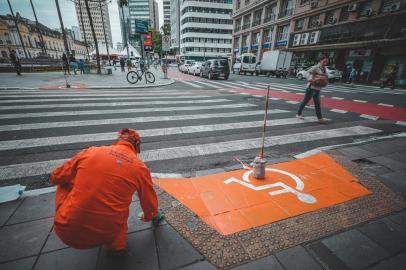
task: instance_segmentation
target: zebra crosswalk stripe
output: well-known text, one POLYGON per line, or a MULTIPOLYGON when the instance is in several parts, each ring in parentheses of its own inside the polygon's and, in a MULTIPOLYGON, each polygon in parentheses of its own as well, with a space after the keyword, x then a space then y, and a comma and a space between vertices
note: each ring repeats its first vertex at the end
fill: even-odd
POLYGON ((184 83, 196 88, 203 88, 203 87, 194 83, 192 83, 189 81, 181 81, 184 83))
MULTIPOLYGON (((248 139, 198 145, 194 145, 148 150, 140 154, 141 159, 147 162, 169 160, 175 159, 196 157, 206 155, 210 155, 236 151, 240 151, 254 149, 258 149, 262 140, 258 139, 248 139)), ((349 127, 315 131, 284 135, 269 137, 265 137, 265 146, 268 147, 275 145, 280 145, 311 141, 359 135, 375 134, 381 131, 370 127, 358 126, 353 127, 349 127)), ((54 168, 62 164, 66 159, 53 160, 10 165, 0 166, 0 181, 11 179, 36 176, 40 175, 47 174, 54 168)))

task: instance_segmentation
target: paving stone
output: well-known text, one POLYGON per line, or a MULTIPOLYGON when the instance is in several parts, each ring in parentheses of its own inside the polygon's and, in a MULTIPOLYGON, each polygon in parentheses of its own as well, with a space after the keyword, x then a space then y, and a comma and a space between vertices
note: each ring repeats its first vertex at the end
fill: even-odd
POLYGON ((322 242, 318 241, 316 242, 308 245, 309 252, 317 259, 319 263, 325 267, 326 269, 337 270, 350 270, 350 268, 342 261, 329 250, 322 242))
POLYGON ((385 156, 389 158, 397 161, 402 163, 406 163, 406 151, 402 151, 404 152, 399 152, 391 154, 385 155, 385 156))
POLYGON ((218 269, 207 261, 205 261, 207 260, 203 261, 186 266, 179 269, 180 270, 214 270, 218 269))
POLYGON ((406 252, 404 252, 396 256, 378 263, 378 264, 366 269, 367 270, 404 270, 406 265, 406 252))
POLYGON ((371 152, 356 146, 354 147, 349 147, 341 149, 338 150, 341 152, 347 157, 352 160, 362 159, 370 157, 373 157, 379 154, 372 152, 371 152))
POLYGON ((20 206, 15 213, 7 223, 8 224, 13 224, 28 221, 44 218, 53 217, 55 212, 54 207, 55 193, 48 193, 44 194, 38 196, 25 198, 20 206))
POLYGON ((96 269, 97 258, 98 254, 98 248, 83 250, 69 248, 65 249, 43 254, 39 258, 34 270, 69 270, 73 269, 78 270, 92 270, 96 269))
POLYGON ((388 217, 392 220, 392 221, 400 225, 401 225, 406 228, 406 210, 404 210, 400 212, 392 215, 388 217))
POLYGON ((41 252, 43 253, 46 252, 67 248, 68 246, 63 243, 57 235, 56 235, 54 230, 52 230, 51 234, 50 234, 46 243, 44 247, 41 252))
POLYGON ((104 248, 99 257, 98 265, 98 269, 109 270, 131 270, 135 269, 140 270, 159 270, 158 261, 158 257, 156 251, 156 247, 153 230, 150 229, 133 233, 127 235, 127 248, 129 252, 128 256, 120 258, 108 257, 104 248))
POLYGON ((48 235, 50 233, 53 222, 52 218, 40 220, 13 225, 5 226, 0 230, 0 262, 2 262, 29 256, 34 255, 39 253, 41 248, 45 242, 48 235))
POLYGON ((34 257, 31 257, 18 260, 2 264, 0 264, 0 269, 5 270, 30 270, 34 264, 36 259, 35 255, 34 257))
POLYGON ((139 219, 138 214, 143 211, 142 210, 139 201, 135 202, 130 203, 130 209, 128 221, 128 233, 129 233, 150 228, 152 227, 152 223, 150 222, 144 222, 139 219))
POLYGON ((0 204, 0 227, 4 225, 9 218, 22 201, 23 200, 18 200, 10 202, 0 204))
POLYGON ((166 225, 155 228, 155 234, 157 243, 159 259, 160 260, 161 270, 171 269, 176 268, 202 260, 203 258, 193 247, 191 244, 184 239, 169 225, 166 225))
POLYGON ((260 270, 266 270, 270 269, 275 270, 284 270, 280 263, 276 260, 275 256, 271 255, 248 263, 246 264, 241 265, 234 268, 231 270, 253 270, 251 269, 260 270))
POLYGON ((394 153, 402 150, 405 149, 405 144, 406 140, 397 141, 391 140, 390 142, 386 141, 377 142, 375 143, 371 143, 364 145, 360 146, 360 148, 361 148, 368 151, 377 153, 382 155, 394 153))
POLYGON ((379 179, 388 187, 395 192, 400 194, 401 195, 405 198, 406 198, 406 172, 393 172, 391 173, 390 173, 379 175, 379 179))
POLYGON ((303 270, 307 269, 318 270, 318 269, 322 270, 322 268, 309 254, 302 246, 297 246, 290 248, 277 253, 275 255, 280 262, 286 270, 303 270))
POLYGON ((357 229, 376 242, 392 254, 396 254, 402 251, 406 250, 406 229, 388 219, 389 218, 386 218, 369 223, 357 229))
POLYGON ((242 165, 240 164, 237 164, 233 165, 224 167, 225 172, 226 171, 230 171, 243 169, 242 165))
POLYGON ((341 260, 348 266, 352 269, 361 269, 368 266, 380 261, 388 257, 389 253, 377 244, 361 233, 356 230, 351 230, 333 236, 326 239, 322 240, 322 243, 329 249, 341 260))
POLYGON ((268 160, 267 164, 275 164, 282 163, 294 160, 294 158, 290 157, 281 157, 279 158, 272 158, 268 160))
POLYGON ((399 162, 384 156, 375 156, 377 157, 366 158, 371 161, 382 165, 395 171, 404 169, 406 168, 406 164, 404 163, 399 162))

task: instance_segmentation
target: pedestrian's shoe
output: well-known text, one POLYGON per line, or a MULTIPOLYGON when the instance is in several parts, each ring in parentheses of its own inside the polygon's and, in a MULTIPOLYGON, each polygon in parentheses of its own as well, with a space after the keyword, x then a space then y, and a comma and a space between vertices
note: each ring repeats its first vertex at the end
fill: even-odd
POLYGON ((298 115, 297 113, 296 118, 302 119, 303 121, 304 117, 302 115, 298 115))
POLYGON ((328 120, 324 118, 321 118, 318 120, 319 124, 328 124, 329 121, 328 120))

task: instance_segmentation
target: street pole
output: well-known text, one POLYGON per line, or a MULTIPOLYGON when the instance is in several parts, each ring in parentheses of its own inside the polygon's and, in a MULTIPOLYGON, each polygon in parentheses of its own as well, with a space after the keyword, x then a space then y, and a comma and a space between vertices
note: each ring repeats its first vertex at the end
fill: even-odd
POLYGON ((42 33, 40 29, 39 23, 37 18, 34 6, 32 0, 30 0, 31 5, 36 22, 37 29, 38 31, 41 44, 41 48, 43 53, 45 54, 47 53, 46 50, 44 41, 42 33))
MULTIPOLYGON (((108 57, 109 65, 111 65, 110 59, 109 48, 106 35, 104 20, 103 11, 101 3, 101 0, 99 2, 101 14, 102 24, 102 26, 104 34, 106 48, 108 57)), ((107 6, 107 1, 106 4, 107 6)))
POLYGON ((61 27, 62 34, 64 43, 65 50, 67 54, 68 57, 69 53, 69 49, 68 45, 65 31, 61 14, 58 0, 55 0, 56 5, 59 19, 61 27))
POLYGON ((89 20, 89 22, 91 29, 92 34, 95 45, 96 53, 97 71, 98 74, 101 74, 100 59, 99 52, 98 43, 94 28, 93 21, 90 10, 88 2, 88 0, 85 0, 85 4, 89 20))
POLYGON ((124 12, 123 5, 121 5, 122 17, 123 22, 123 26, 125 34, 125 38, 127 50, 127 58, 129 58, 129 47, 128 34, 127 27, 125 21, 124 12))
POLYGON ((89 53, 88 44, 85 31, 84 26, 82 10, 81 1, 83 0, 78 0, 80 14, 80 18, 81 22, 83 35, 85 43, 86 50, 87 54, 87 58, 89 61, 89 53))
POLYGON ((25 48, 24 42, 21 35, 18 25, 17 19, 15 18, 13 10, 9 0, 7 0, 11 13, 13 20, 15 24, 20 41, 24 52, 25 58, 28 58, 28 55, 25 48))

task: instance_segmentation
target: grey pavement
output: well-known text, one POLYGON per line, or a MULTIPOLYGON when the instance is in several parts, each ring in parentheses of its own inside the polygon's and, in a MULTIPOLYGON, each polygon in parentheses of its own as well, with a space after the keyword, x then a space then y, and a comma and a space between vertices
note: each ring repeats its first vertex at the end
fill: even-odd
MULTIPOLYGON (((136 196, 130 207, 129 230, 127 240, 130 253, 128 257, 117 259, 107 257, 103 248, 98 248, 87 250, 76 250, 68 247, 61 242, 52 230, 54 207, 54 193, 47 193, 38 196, 26 197, 17 201, 0 204, 0 268, 5 269, 154 269, 167 270, 172 269, 195 270, 217 269, 173 229, 171 225, 165 222, 156 227, 138 220, 137 215, 140 209, 136 196)), ((246 270, 275 269, 279 270, 310 269, 356 270, 361 269, 369 270, 386 269, 405 269, 406 261, 406 209, 351 228, 345 231, 280 251, 269 256, 235 267, 235 270, 246 270)), ((359 164, 364 171, 377 177, 392 190, 406 199, 406 138, 395 138, 386 140, 367 143, 357 146, 343 147, 339 149, 347 158, 359 164)), ((198 174, 212 173, 212 171, 202 171, 198 174)))
MULTIPOLYGON (((156 68, 151 67, 150 71, 154 74, 156 80, 153 84, 145 82, 145 77, 142 81, 135 84, 131 84, 126 80, 127 68, 125 72, 121 72, 121 70, 118 66, 116 70, 113 69, 111 75, 103 74, 79 74, 75 75, 71 71, 71 75, 67 75, 66 78, 69 84, 74 88, 87 88, 92 89, 97 88, 126 88, 153 87, 170 84, 175 81, 171 79, 164 79, 164 75, 161 71, 160 67, 156 68)), ((0 73, 0 89, 43 89, 58 86, 64 86, 66 85, 64 73, 60 71, 56 72, 47 72, 23 73, 21 77, 13 73, 0 73)))

